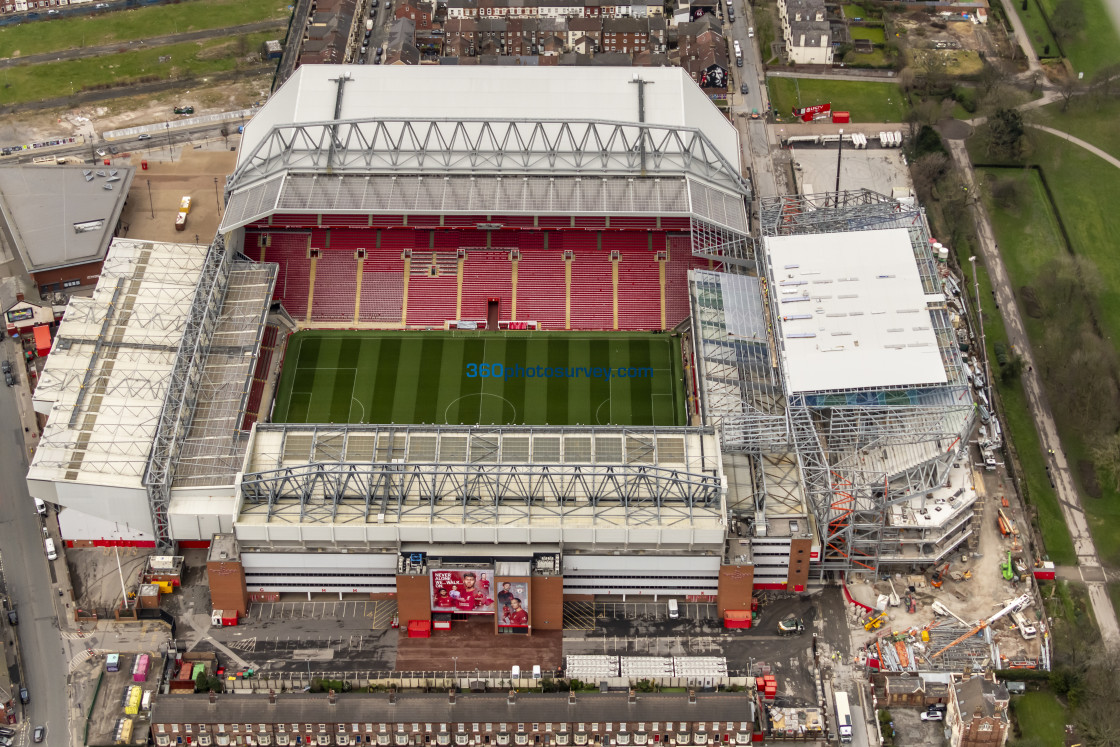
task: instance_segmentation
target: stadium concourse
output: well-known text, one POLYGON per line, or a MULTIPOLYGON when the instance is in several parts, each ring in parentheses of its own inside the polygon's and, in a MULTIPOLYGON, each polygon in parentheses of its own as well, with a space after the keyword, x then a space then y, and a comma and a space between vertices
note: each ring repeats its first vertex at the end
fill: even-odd
POLYGON ((720 612, 749 609, 754 588, 804 590, 813 571, 878 570, 880 562, 920 563, 966 538, 974 494, 963 485, 957 448, 972 413, 957 397, 964 384, 920 211, 866 192, 827 201, 762 201, 762 240, 750 236, 751 187, 741 173, 738 132, 681 69, 301 66, 246 127, 219 232, 208 247, 114 240, 92 304, 75 301, 58 334, 35 404, 50 417, 27 477, 33 495, 61 505, 60 524, 69 543, 208 547, 212 606, 243 614, 250 599, 273 600, 283 593, 396 596, 402 622, 425 626, 441 615, 485 615, 503 633, 561 628, 565 596, 687 596, 717 601, 720 612), (842 331, 863 342, 845 350, 843 372, 815 353, 810 328, 834 314, 803 286, 827 280, 852 284, 852 299, 881 297, 871 317, 842 331), (877 341, 902 319, 916 330, 885 351, 877 341), (947 501, 932 516, 910 501, 947 501), (839 274, 867 244, 877 253, 839 274), (837 252, 813 255, 793 235, 837 252), (799 263, 816 265, 814 278, 795 277, 799 263), (888 371, 876 379, 850 374, 873 367, 888 371), (868 526, 890 508, 893 526, 868 526))

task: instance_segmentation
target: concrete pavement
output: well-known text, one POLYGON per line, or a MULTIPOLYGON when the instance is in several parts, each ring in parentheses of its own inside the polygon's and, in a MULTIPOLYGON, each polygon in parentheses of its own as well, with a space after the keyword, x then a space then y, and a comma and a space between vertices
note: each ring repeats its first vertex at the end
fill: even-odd
POLYGON ((1115 167, 1120 168, 1120 160, 1101 149, 1085 141, 1073 136, 1068 133, 1046 126, 1034 124, 1029 124, 1026 126, 1060 137, 1089 151, 1101 158, 1107 161, 1115 167))
MULTIPOLYGON (((1002 260, 989 217, 982 203, 974 198, 972 205, 982 255, 1011 344, 1018 346, 1025 363, 1021 378, 1042 447, 1050 455, 1050 465, 1062 513, 1073 540, 1081 577, 1087 584, 1093 610, 1105 642, 1115 645, 1120 644, 1120 626, 1108 596, 1105 573, 1101 565, 1073 478, 1069 463, 1063 451, 1051 410, 1039 374, 1033 369, 1033 353, 1006 268, 1002 260)), ((967 186, 974 195, 979 194, 964 140, 948 140, 951 155, 967 186)), ((1042 454, 1024 454, 1023 458, 1043 458, 1042 454)))

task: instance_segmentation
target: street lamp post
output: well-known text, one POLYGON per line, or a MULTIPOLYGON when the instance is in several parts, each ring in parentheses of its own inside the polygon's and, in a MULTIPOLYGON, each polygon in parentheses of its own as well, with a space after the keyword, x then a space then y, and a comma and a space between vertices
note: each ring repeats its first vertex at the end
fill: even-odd
POLYGON ((457 656, 453 656, 454 676, 456 680, 457 678, 457 661, 458 657, 457 656))
POLYGON ((167 137, 169 153, 169 156, 173 163, 174 158, 172 146, 172 142, 170 137, 169 122, 165 122, 165 132, 167 137))

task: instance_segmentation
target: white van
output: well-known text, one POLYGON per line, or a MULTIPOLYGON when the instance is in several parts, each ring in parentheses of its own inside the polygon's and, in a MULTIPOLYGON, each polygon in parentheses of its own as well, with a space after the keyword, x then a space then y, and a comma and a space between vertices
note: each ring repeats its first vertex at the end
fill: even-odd
POLYGON ((515 681, 521 679, 521 670, 519 665, 513 665, 511 669, 511 679, 515 681))
POLYGON ((668 602, 668 614, 670 619, 679 619, 679 610, 678 603, 676 599, 669 599, 668 602))
POLYGON ((753 27, 749 27, 748 30, 748 35, 749 39, 754 37, 754 31, 753 27))
POLYGON ((41 516, 47 516, 47 508, 45 502, 38 498, 33 498, 37 514, 41 516))
POLYGON ((45 549, 48 560, 52 561, 57 559, 57 555, 54 544, 52 538, 47 538, 44 543, 45 545, 45 549))

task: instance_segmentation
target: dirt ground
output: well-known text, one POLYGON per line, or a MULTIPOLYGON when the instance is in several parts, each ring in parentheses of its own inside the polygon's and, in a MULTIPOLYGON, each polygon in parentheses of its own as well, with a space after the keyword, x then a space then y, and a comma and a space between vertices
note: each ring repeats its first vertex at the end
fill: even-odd
MULTIPOLYGON (((148 170, 140 170, 140 163, 145 153, 136 153, 113 159, 115 163, 128 163, 137 168, 128 200, 122 214, 122 221, 128 226, 127 237, 146 240, 191 243, 208 243, 216 233, 220 220, 220 200, 226 177, 234 168, 236 153, 226 150, 197 150, 189 148, 176 149, 175 162, 148 160, 148 170), (175 220, 183 195, 192 196, 192 205, 184 231, 175 231, 175 220)), ((167 149, 155 147, 159 156, 166 157, 167 149)), ((216 147, 223 146, 220 140, 212 144, 216 147)))
POLYGON ((54 137, 85 135, 88 143, 91 136, 110 130, 165 121, 174 117, 172 110, 176 105, 193 105, 197 115, 209 114, 250 107, 254 102, 267 98, 271 80, 270 76, 257 76, 235 83, 224 83, 178 92, 168 92, 140 97, 125 96, 99 105, 21 113, 0 117, 0 144, 16 144, 33 142, 54 137))
POLYGON ((944 54, 950 55, 954 51, 959 50, 997 54, 1000 40, 996 38, 997 27, 992 24, 976 24, 960 21, 944 22, 934 16, 921 12, 914 12, 896 19, 896 27, 906 29, 907 33, 899 39, 907 46, 920 49, 927 48, 932 49, 937 41, 954 42, 960 45, 958 50, 945 50, 944 54), (932 24, 936 21, 940 26, 943 22, 944 29, 938 28, 932 24))
POLYGON ((451 631, 432 631, 432 638, 409 638, 405 629, 401 628, 397 651, 396 670, 401 671, 451 671, 455 668, 464 673, 477 669, 484 671, 508 670, 514 665, 519 665, 522 671, 531 673, 533 665, 540 665, 545 672, 556 670, 562 663, 562 631, 536 631, 530 636, 512 635, 494 636, 492 617, 483 615, 484 619, 452 622, 451 631))
MULTIPOLYGON (((973 483, 980 495, 977 505, 983 507, 979 543, 975 552, 963 547, 950 555, 951 571, 970 570, 973 578, 957 582, 948 578, 940 589, 934 589, 924 582, 917 589, 918 607, 914 614, 908 614, 903 606, 888 608, 888 624, 890 630, 901 631, 911 627, 922 627, 936 618, 929 606, 936 599, 967 621, 985 619, 1003 607, 1005 601, 1015 598, 1027 589, 1023 584, 1013 585, 1002 578, 999 566, 1006 559, 1008 550, 1017 555, 1022 546, 1015 537, 1003 538, 997 526, 997 509, 1001 507, 1001 499, 1006 495, 1010 505, 1002 510, 1019 526, 1026 526, 1015 499, 1013 488, 1002 466, 997 471, 973 470, 973 483), (968 561, 961 562, 964 552, 968 552, 968 561)), ((1010 621, 1007 617, 993 625, 993 636, 1000 645, 1000 654, 1010 659, 1027 658, 1033 659, 1038 657, 1040 638, 1025 642, 1016 630, 1010 629, 1010 621)), ((849 587, 854 599, 874 607, 878 594, 890 594, 889 584, 883 581, 873 584, 855 578, 849 587)), ((880 634, 881 630, 868 633, 857 631, 853 636, 858 646, 880 634)), ((905 595, 907 581, 905 575, 893 578, 895 591, 900 595, 905 595)), ((1036 620, 1037 599, 1035 605, 1024 611, 1029 620, 1036 620)), ((979 457, 974 446, 973 455, 978 462, 979 457)))

